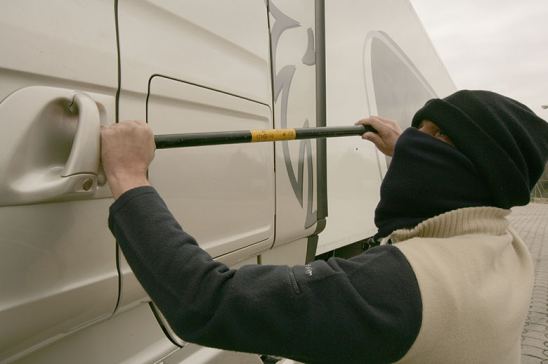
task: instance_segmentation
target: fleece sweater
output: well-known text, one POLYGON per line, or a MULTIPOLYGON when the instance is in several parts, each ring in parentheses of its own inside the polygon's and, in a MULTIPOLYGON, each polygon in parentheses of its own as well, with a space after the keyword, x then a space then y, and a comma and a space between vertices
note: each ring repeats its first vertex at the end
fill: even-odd
POLYGON ((109 225, 137 278, 179 336, 189 342, 230 350, 279 355, 309 363, 485 363, 518 363, 520 333, 527 309, 532 283, 532 264, 523 243, 509 230, 505 216, 508 211, 495 208, 469 208, 454 211, 426 220, 414 229, 396 231, 390 237, 396 244, 379 246, 349 260, 335 258, 302 266, 276 266, 252 265, 233 270, 211 258, 177 223, 153 187, 141 187, 126 192, 111 206, 109 225))

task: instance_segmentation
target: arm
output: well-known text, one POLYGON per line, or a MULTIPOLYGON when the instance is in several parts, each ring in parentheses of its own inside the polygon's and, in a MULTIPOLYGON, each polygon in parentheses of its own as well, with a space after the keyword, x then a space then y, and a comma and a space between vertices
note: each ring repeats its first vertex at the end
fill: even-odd
POLYGON ((200 248, 192 237, 182 230, 154 189, 150 187, 142 187, 125 192, 111 208, 109 224, 129 263, 144 288, 160 309, 176 333, 185 340, 207 346, 239 351, 273 354, 308 362, 321 363, 385 362, 394 361, 404 355, 414 341, 420 327, 422 311, 418 287, 412 270, 401 252, 393 246, 382 246, 351 260, 334 259, 314 262, 307 266, 268 266, 252 265, 233 270, 214 260, 200 248))
POLYGON ((280 355, 302 361, 320 363, 385 362, 394 361, 403 356, 412 344, 420 327, 422 310, 419 290, 413 271, 402 253, 395 247, 383 246, 349 260, 316 261, 307 266, 272 266, 250 265, 234 271, 214 260, 177 223, 162 200, 146 179, 146 170, 155 153, 152 133, 144 123, 133 122, 120 124, 102 130, 102 153, 104 169, 116 199, 110 210, 109 225, 136 276, 152 299, 158 306, 176 333, 185 340, 203 345, 233 350, 280 355))

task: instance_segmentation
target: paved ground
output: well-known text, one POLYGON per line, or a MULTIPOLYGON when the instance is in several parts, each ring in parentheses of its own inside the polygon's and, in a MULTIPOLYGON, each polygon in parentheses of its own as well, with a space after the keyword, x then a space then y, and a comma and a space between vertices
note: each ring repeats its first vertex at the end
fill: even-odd
POLYGON ((535 263, 535 280, 529 312, 525 325, 522 337, 522 364, 548 363, 548 204, 533 203, 523 207, 514 208, 510 218, 511 224, 525 241, 529 248, 535 263))

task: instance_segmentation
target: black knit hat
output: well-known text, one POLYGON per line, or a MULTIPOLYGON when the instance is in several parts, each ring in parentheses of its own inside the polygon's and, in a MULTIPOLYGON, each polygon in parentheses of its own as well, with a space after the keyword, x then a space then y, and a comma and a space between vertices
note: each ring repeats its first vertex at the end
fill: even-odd
POLYGON ((431 99, 415 115, 412 122, 412 127, 419 127, 422 120, 429 120, 437 124, 443 132, 450 138, 457 148, 473 162, 479 173, 486 181, 493 194, 494 204, 499 207, 508 208, 518 205, 524 205, 529 202, 531 190, 544 171, 546 161, 548 157, 548 123, 539 117, 526 106, 510 98, 488 91, 461 90, 443 99, 431 99))

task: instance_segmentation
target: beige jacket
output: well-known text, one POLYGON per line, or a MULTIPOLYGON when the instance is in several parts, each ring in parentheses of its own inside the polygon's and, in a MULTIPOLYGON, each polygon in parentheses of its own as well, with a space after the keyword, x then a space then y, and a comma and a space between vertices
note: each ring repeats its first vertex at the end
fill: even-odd
POLYGON ((528 311, 533 282, 533 264, 526 246, 511 228, 506 217, 510 211, 491 207, 478 207, 455 210, 427 220, 412 229, 395 231, 390 238, 406 257, 414 270, 419 285, 423 307, 422 325, 417 338, 408 352, 398 363, 445 364, 453 363, 480 364, 492 363, 501 364, 520 363, 521 341, 522 328, 528 311))

